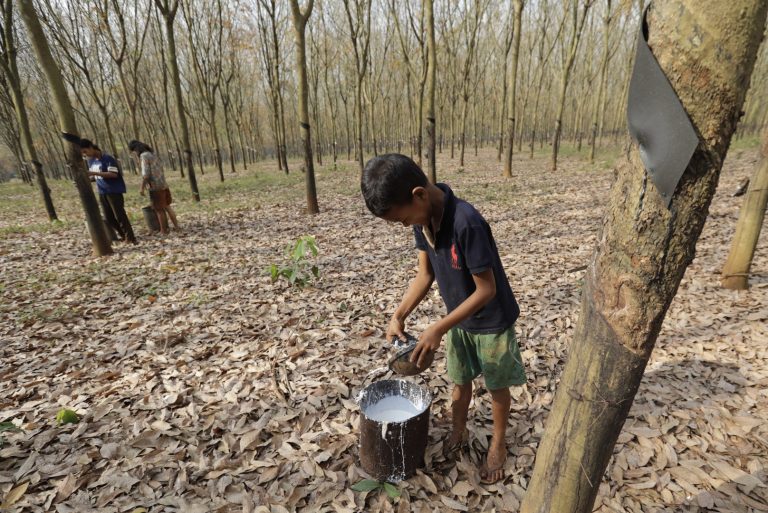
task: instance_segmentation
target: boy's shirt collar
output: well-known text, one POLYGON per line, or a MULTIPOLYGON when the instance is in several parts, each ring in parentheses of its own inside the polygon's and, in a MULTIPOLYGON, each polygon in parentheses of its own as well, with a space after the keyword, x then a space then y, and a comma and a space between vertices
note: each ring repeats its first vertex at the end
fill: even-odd
POLYGON ((438 237, 444 232, 453 216, 453 213, 455 209, 455 196, 451 188, 446 183, 437 183, 436 186, 443 191, 444 195, 443 200, 443 208, 439 222, 437 232, 433 233, 431 226, 422 226, 422 232, 429 245, 434 249, 436 245, 438 237))

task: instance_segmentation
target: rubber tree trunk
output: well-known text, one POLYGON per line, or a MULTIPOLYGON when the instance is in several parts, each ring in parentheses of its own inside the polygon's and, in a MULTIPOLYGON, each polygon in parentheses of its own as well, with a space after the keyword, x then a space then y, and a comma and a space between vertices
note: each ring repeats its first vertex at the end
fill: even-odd
POLYGON ((234 149, 232 141, 230 122, 229 116, 230 108, 228 104, 223 106, 225 134, 227 141, 228 155, 228 159, 231 173, 236 173, 235 164, 235 154, 234 149))
POLYGON ((136 101, 131 98, 128 87, 128 80, 123 69, 123 60, 114 63, 117 68, 123 94, 122 95, 126 108, 129 113, 130 124, 133 138, 138 139, 142 135, 139 129, 137 114, 136 101))
POLYGON ((759 238, 768 202, 768 127, 764 132, 762 149, 763 159, 750 181, 749 187, 742 207, 741 207, 735 233, 727 260, 722 272, 721 284, 727 289, 746 290, 749 286, 749 273, 752 261, 759 238))
POLYGON ((378 156, 378 152, 376 132, 374 123, 375 113, 375 103, 373 94, 370 86, 371 78, 369 78, 367 91, 364 91, 364 95, 365 101, 368 106, 366 110, 368 115, 368 132, 372 150, 374 156, 378 156))
MULTIPOLYGON (((332 130, 332 140, 331 145, 332 155, 335 171, 338 156, 337 147, 338 130, 337 127, 337 98, 331 96, 331 90, 329 80, 328 66, 324 66, 323 74, 326 96, 330 110, 330 118, 332 130)), ((328 47, 327 42, 324 42, 323 50, 325 58, 325 63, 329 62, 328 57, 328 47)))
POLYGON ((519 57, 521 23, 523 4, 523 0, 513 0, 514 16, 512 58, 512 65, 510 85, 509 105, 507 109, 509 115, 508 130, 508 139, 505 157, 504 176, 508 178, 512 177, 512 161, 513 157, 516 114, 516 93, 517 73, 519 57))
POLYGON ((269 12, 272 41, 272 45, 275 58, 271 61, 274 87, 277 100, 276 105, 279 136, 277 143, 279 146, 278 157, 281 161, 281 165, 285 173, 289 174, 289 168, 287 160, 287 136, 285 124, 285 115, 283 98, 280 77, 280 51, 279 40, 277 30, 277 21, 275 15, 275 0, 272 1, 272 8, 269 12))
MULTIPOLYGON (((67 93, 64 81, 61 72, 53 58, 44 32, 34 6, 33 2, 19 2, 18 7, 39 64, 46 78, 62 132, 78 136, 78 131, 74 111, 67 93)), ((81 155, 81 151, 78 142, 67 142, 67 158, 85 215, 87 225, 92 242, 94 254, 98 256, 112 255, 111 243, 103 223, 96 198, 87 175, 81 155)))
POLYGON ((276 88, 272 86, 273 117, 275 148, 275 154, 277 161, 279 170, 283 170, 286 174, 290 173, 287 168, 283 169, 282 147, 280 131, 279 112, 279 101, 278 101, 276 88))
POLYGON ((436 131, 435 108, 436 69, 437 63, 435 41, 434 17, 433 0, 424 0, 424 5, 426 21, 427 51, 428 56, 426 112, 427 152, 428 176, 431 183, 437 183, 436 170, 436 131))
POLYGON ((529 158, 533 160, 535 147, 537 126, 539 114, 539 107, 543 78, 543 69, 540 75, 536 92, 535 101, 532 116, 531 118, 532 122, 529 151, 529 158))
POLYGON ((37 181, 37 186, 48 216, 48 221, 58 221, 56 214, 56 208, 53 204, 53 198, 51 198, 51 190, 46 179, 43 170, 43 165, 37 158, 37 152, 32 141, 32 134, 29 128, 29 121, 24 103, 24 99, 18 81, 11 85, 11 93, 13 96, 13 102, 16 113, 16 119, 18 120, 21 131, 21 138, 22 144, 27 155, 28 162, 31 162, 35 170, 35 177, 37 181))
POLYGON ((208 103, 208 124, 210 129, 212 142, 214 147, 213 154, 213 162, 216 166, 221 183, 225 181, 223 170, 223 165, 221 153, 220 142, 216 124, 216 108, 217 108, 215 95, 214 95, 211 103, 208 103))
POLYGON ((462 96, 461 125, 459 156, 460 166, 463 169, 465 162, 466 132, 467 118, 468 114, 469 104, 469 94, 465 92, 462 96))
POLYGON ((351 155, 351 150, 352 146, 351 135, 352 129, 349 120, 348 104, 347 101, 344 101, 344 106, 346 129, 345 133, 346 141, 346 146, 347 160, 352 160, 351 155))
POLYGON ((418 110, 416 134, 416 144, 417 162, 420 167, 422 166, 423 148, 423 132, 424 118, 423 120, 424 112, 424 100, 427 75, 422 73, 422 77, 419 82, 419 89, 418 110))
POLYGON ((408 112, 408 128, 407 133, 410 139, 408 147, 409 146, 412 158, 416 152, 415 147, 415 131, 413 127, 414 110, 411 92, 411 75, 410 68, 407 66, 405 70, 406 74, 406 78, 405 82, 406 86, 406 93, 408 112))
POLYGON ((655 186, 647 177, 636 145, 632 144, 624 160, 619 164, 596 248, 587 271, 581 312, 564 370, 538 451, 531 480, 521 507, 521 513, 590 513, 616 440, 628 414, 667 311, 685 271, 694 257, 695 245, 703 227, 729 143, 736 128, 765 25, 768 3, 763 0, 732 0, 726 3, 716 0, 669 0, 652 4, 648 13, 649 45, 699 133, 700 142, 667 208, 655 186))
POLYGON ((502 87, 501 106, 502 110, 499 119, 498 147, 497 152, 497 160, 501 163, 501 158, 504 151, 505 122, 507 105, 507 97, 508 85, 506 80, 508 67, 508 52, 505 56, 502 68, 502 87))
POLYGON ((605 104, 605 96, 606 76, 609 53, 609 34, 611 18, 611 8, 612 0, 606 0, 606 11, 603 20, 603 51, 601 63, 597 102, 594 107, 591 131, 590 146, 590 163, 594 163, 597 138, 598 134, 599 122, 604 116, 605 104))
POLYGON ((13 18, 13 9, 12 0, 4 0, 3 6, 4 14, 4 32, 3 36, 5 43, 5 56, 1 65, 8 82, 20 133, 20 142, 26 154, 26 160, 31 163, 34 168, 37 183, 49 220, 53 221, 57 220, 57 216, 45 175, 32 138, 28 117, 24 101, 17 64, 17 53, 14 35, 13 18))
POLYGON ((364 75, 358 75, 356 84, 355 97, 355 107, 356 151, 356 157, 360 168, 361 174, 364 168, 363 143, 362 96, 363 80, 364 75))
POLYGON ((296 43, 296 71, 299 78, 299 105, 300 129, 304 150, 304 159, 307 205, 307 213, 312 214, 319 214, 319 209, 315 181, 312 149, 310 121, 308 106, 308 85, 306 59, 305 28, 313 8, 314 0, 309 0, 305 13, 302 13, 297 0, 290 0, 296 43))
MULTIPOLYGON (((279 155, 282 161, 282 165, 285 173, 289 174, 289 166, 287 160, 287 135, 285 125, 285 119, 284 106, 282 94, 282 90, 279 86, 276 86, 277 92, 279 111, 280 133, 280 144, 281 146, 279 155)), ((279 84, 279 80, 278 78, 277 84, 279 84)), ((277 65, 278 69, 279 65, 277 65)))
POLYGON ((175 1, 173 6, 169 8, 166 2, 164 6, 160 0, 155 0, 156 5, 160 11, 164 18, 168 48, 168 63, 170 67, 170 74, 173 86, 175 102, 178 115, 183 149, 187 171, 187 176, 194 201, 199 202, 200 196, 194 168, 191 141, 183 99, 177 57, 174 28, 174 22, 178 7, 178 1, 175 1))
POLYGON ((462 92, 461 97, 462 101, 461 118, 460 151, 460 165, 463 169, 465 163, 466 131, 467 119, 468 115, 470 91, 469 90, 471 73, 475 56, 477 36, 480 24, 482 5, 480 2, 475 2, 474 7, 472 25, 468 35, 466 55, 463 68, 462 77, 462 92))
POLYGON ((455 157, 455 107, 456 99, 452 98, 451 102, 450 121, 450 128, 451 150, 451 159, 453 160, 455 157))
POLYGON ((240 121, 236 121, 236 125, 238 133, 238 137, 239 141, 242 160, 243 167, 244 171, 248 171, 248 155, 246 147, 243 133, 244 129, 242 124, 240 121))
POLYGON ((571 36, 567 58, 563 70, 561 80, 557 116, 555 122, 555 127, 552 146, 553 150, 551 163, 553 171, 557 169, 557 162, 560 140, 562 132, 562 121, 564 112, 567 90, 573 65, 587 15, 591 3, 584 3, 583 15, 579 18, 579 2, 574 1, 571 5, 572 13, 571 13, 573 28, 573 32, 571 36))

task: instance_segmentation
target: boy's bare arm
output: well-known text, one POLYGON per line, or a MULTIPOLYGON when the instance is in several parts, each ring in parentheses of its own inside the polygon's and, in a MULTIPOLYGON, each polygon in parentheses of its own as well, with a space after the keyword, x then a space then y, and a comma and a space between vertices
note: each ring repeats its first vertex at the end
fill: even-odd
POLYGON ((435 275, 427 254, 425 251, 419 251, 418 256, 418 267, 417 274, 410 284, 400 304, 393 315, 388 326, 386 336, 387 340, 392 340, 393 337, 404 338, 404 321, 416 307, 421 302, 428 292, 434 280, 435 275))
POLYGON ((412 354, 411 361, 417 362, 417 366, 421 368, 430 351, 436 351, 440 344, 443 336, 452 328, 478 311, 496 296, 496 286, 492 268, 478 274, 474 274, 475 291, 463 302, 449 314, 428 327, 421 335, 419 341, 412 354))
POLYGON ((108 172, 95 171, 92 171, 88 171, 89 176, 94 176, 92 177, 98 176, 109 179, 113 179, 118 177, 118 174, 115 172, 106 171, 108 172))

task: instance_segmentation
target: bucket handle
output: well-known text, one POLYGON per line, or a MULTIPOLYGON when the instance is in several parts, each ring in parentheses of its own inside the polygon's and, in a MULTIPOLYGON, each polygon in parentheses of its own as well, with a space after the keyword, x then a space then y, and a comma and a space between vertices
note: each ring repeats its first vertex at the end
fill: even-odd
MULTIPOLYGON (((381 376, 393 371, 387 367, 385 371, 382 367, 382 369, 376 369, 382 372, 372 372, 365 376, 362 381, 359 389, 354 396, 355 403, 359 405, 362 398, 362 393, 365 388, 367 381, 373 376, 381 376)), ((424 372, 418 374, 413 376, 408 376, 411 378, 418 378, 420 382, 425 388, 429 389, 429 384, 424 376, 424 372)), ((401 376, 394 379, 403 379, 401 376)))
POLYGON ((360 384, 360 388, 354 396, 354 400, 358 405, 362 399, 362 393, 366 386, 367 381, 374 376, 378 377, 386 374, 392 370, 387 367, 383 367, 369 373, 364 377, 360 384), (376 372, 377 370, 381 372, 376 372))
MULTIPOLYGON (((385 339, 384 343, 376 351, 373 356, 373 360, 377 358, 385 348, 391 348, 400 349, 412 343, 418 342, 418 338, 406 333, 406 337, 404 341, 395 336, 389 341, 385 339)), ((382 372, 370 372, 364 377, 360 385, 360 388, 354 396, 355 401, 359 406, 359 403, 362 398, 362 392, 365 387, 367 381, 374 376, 378 377, 393 371, 387 366, 379 370, 382 372)), ((426 380, 421 376, 422 384, 427 385, 426 380)))
MULTIPOLYGON (((389 366, 384 367, 376 370, 380 370, 382 372, 377 372, 373 371, 367 374, 363 379, 360 385, 360 388, 354 396, 354 400, 358 405, 362 397, 362 392, 366 386, 366 382, 374 376, 378 376, 383 375, 390 371, 389 366)), ((390 342, 385 338, 383 343, 379 347, 373 355, 374 360, 379 357, 383 350, 390 348, 390 342)), ((393 345, 397 342, 397 338, 393 338, 391 342, 393 345)))

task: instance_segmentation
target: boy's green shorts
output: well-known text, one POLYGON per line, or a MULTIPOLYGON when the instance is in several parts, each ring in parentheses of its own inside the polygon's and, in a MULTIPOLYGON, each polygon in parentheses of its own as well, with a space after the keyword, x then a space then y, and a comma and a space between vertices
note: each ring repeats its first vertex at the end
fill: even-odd
POLYGON ((514 385, 521 385, 526 383, 525 372, 515 334, 514 324, 502 333, 478 334, 469 333, 460 328, 454 327, 447 333, 447 369, 448 375, 455 384, 462 385, 468 383, 480 375, 484 376, 487 389, 492 390, 507 388, 514 385))

